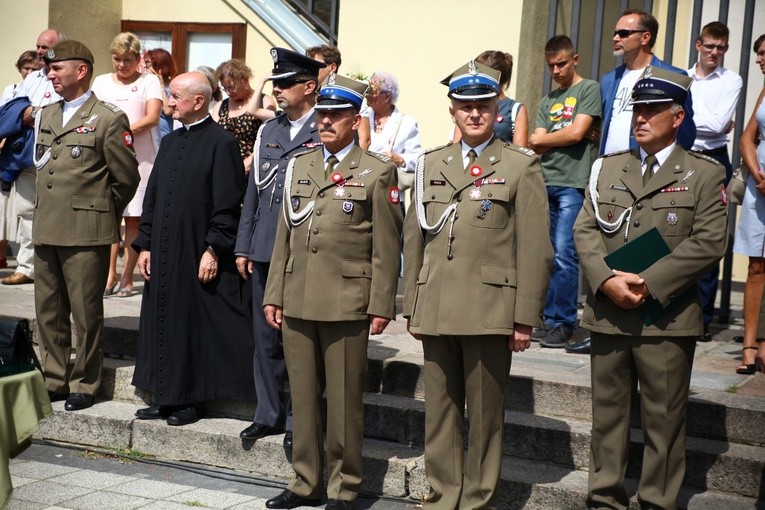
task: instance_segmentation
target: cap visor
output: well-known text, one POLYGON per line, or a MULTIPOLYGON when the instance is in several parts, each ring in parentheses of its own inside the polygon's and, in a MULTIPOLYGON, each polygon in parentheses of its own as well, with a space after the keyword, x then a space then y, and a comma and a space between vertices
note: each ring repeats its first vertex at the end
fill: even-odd
POLYGON ((669 97, 647 96, 639 96, 628 103, 629 105, 642 104, 663 103, 667 103, 672 102, 675 100, 669 97))
POLYGON ((497 93, 492 91, 487 93, 481 94, 474 94, 470 95, 455 92, 448 95, 453 99, 464 101, 473 101, 492 98, 496 97, 497 93))
POLYGON ((274 75, 273 75, 267 78, 267 80, 278 80, 288 78, 294 76, 299 73, 295 72, 297 71, 294 71, 290 72, 280 74, 274 75))

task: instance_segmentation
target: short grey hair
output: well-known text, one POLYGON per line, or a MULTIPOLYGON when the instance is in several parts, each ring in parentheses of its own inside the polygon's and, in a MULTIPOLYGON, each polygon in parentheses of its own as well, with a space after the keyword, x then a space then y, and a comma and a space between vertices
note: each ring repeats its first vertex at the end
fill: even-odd
POLYGON ((377 91, 390 93, 392 105, 396 103, 399 96, 399 86, 396 77, 391 73, 383 71, 378 71, 371 76, 369 81, 370 85, 375 87, 377 91))

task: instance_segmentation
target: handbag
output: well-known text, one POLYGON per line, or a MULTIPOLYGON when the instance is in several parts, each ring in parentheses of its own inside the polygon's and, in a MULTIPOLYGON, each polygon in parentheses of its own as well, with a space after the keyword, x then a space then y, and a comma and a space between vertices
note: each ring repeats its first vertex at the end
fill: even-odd
POLYGON ((726 188, 726 195, 729 204, 740 205, 742 204, 746 188, 746 183, 748 176, 748 172, 744 166, 741 166, 733 172, 733 174, 726 188))
POLYGON ((14 317, 0 316, 0 376, 5 376, 33 370, 36 368, 42 371, 39 361, 33 348, 28 320, 14 317))

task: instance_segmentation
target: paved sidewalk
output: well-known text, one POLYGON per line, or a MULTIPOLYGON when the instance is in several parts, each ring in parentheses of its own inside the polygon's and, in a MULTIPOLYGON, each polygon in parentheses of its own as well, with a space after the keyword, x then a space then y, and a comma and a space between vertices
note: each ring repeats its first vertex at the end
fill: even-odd
MULTIPOLYGON (((100 453, 51 445, 34 443, 11 462, 11 471, 14 490, 5 510, 72 509, 92 510, 115 509, 179 510, 194 508, 257 510, 264 509, 266 500, 280 493, 286 487, 283 481, 233 471, 183 463, 171 463, 111 456, 100 453)), ((412 503, 386 498, 362 496, 357 501, 358 510, 403 510, 414 507, 412 503)))

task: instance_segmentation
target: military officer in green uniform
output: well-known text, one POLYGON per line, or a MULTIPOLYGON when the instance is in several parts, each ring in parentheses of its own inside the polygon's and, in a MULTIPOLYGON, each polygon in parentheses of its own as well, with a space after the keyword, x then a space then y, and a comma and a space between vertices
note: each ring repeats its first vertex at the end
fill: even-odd
MULTIPOLYGON (((630 416, 632 389, 639 383, 644 437, 643 465, 637 495, 641 508, 674 509, 685 470, 686 410, 696 337, 704 332, 698 286, 701 276, 723 256, 726 242, 726 207, 721 194, 725 168, 709 157, 683 150, 676 142, 677 131, 685 116, 683 107, 691 81, 689 77, 648 66, 632 92, 633 131, 640 148, 607 156, 595 161, 582 212, 575 223, 575 242, 590 291, 581 324, 591 330, 591 363, 593 419, 587 508, 596 509, 628 509, 629 499, 623 485, 630 443, 630 416), (603 258, 656 227, 671 252, 638 274, 616 271, 603 258), (668 311, 645 320, 646 301, 656 302, 668 311)), ((650 256, 643 249, 640 256, 650 256)))
POLYGON ((493 135, 500 73, 472 60, 442 82, 449 87, 450 113, 461 134, 461 142, 429 151, 420 158, 416 169, 413 211, 406 218, 404 246, 405 284, 404 316, 408 318, 410 332, 423 342, 425 391, 425 469, 431 492, 423 506, 429 509, 496 508, 497 487, 500 480, 504 423, 504 394, 512 353, 528 349, 532 327, 540 325, 552 263, 547 196, 539 159, 532 151, 502 141, 493 135), (463 418, 466 401, 470 425, 467 456, 463 464, 463 418))
POLYGON ((87 47, 78 41, 66 40, 49 50, 45 57, 49 77, 55 90, 63 99, 44 108, 37 114, 35 155, 37 195, 33 228, 35 248, 35 303, 42 361, 47 389, 54 398, 68 396, 64 409, 73 411, 90 407, 100 384, 102 364, 103 294, 108 272, 110 245, 120 239, 119 228, 123 210, 135 193, 140 179, 128 119, 118 107, 100 101, 89 89, 93 71, 93 56, 87 47), (70 312, 77 327, 76 357, 73 367, 67 369, 72 348, 70 312))
POLYGON ((322 146, 297 156, 290 161, 285 178, 283 219, 279 224, 263 302, 266 320, 274 328, 281 329, 292 397, 294 441, 291 459, 295 475, 285 491, 265 503, 267 508, 287 508, 320 504, 322 492, 322 396, 326 390, 328 509, 352 509, 360 487, 363 431, 362 398, 366 376, 368 336, 382 333, 395 314, 402 219, 395 166, 385 158, 366 152, 354 143, 354 133, 360 122, 359 111, 367 85, 333 74, 319 93, 316 108, 322 146))

